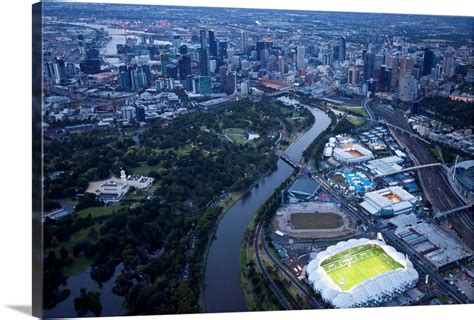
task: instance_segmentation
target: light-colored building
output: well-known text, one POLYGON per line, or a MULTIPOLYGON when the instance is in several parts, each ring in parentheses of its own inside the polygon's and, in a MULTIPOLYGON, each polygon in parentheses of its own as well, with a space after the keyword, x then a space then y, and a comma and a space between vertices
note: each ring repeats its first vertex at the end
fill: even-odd
POLYGON ((374 158, 373 153, 369 150, 356 143, 349 143, 347 144, 342 144, 334 149, 333 154, 334 159, 344 164, 350 164, 361 163, 374 158))
POLYGON ((391 156, 389 157, 381 158, 369 161, 364 165, 374 174, 377 175, 391 174, 394 173, 403 169, 404 168, 398 164, 403 163, 404 159, 397 156, 391 156))
POLYGON ((99 198, 105 203, 114 202, 118 202, 123 199, 127 193, 129 189, 126 179, 125 173, 122 169, 121 173, 121 177, 119 181, 113 179, 109 180, 102 184, 96 192, 99 198))
POLYGON ((304 69, 305 64, 304 60, 305 54, 305 46, 300 46, 302 45, 298 46, 297 47, 297 66, 298 70, 300 70, 304 69))
POLYGON ((416 98, 418 95, 418 83, 416 79, 412 76, 411 75, 407 75, 405 76, 401 76, 399 80, 399 99, 405 102, 413 102, 416 98))
POLYGON ((429 223, 424 220, 420 219, 413 213, 412 214, 400 215, 389 220, 396 228, 394 232, 396 236, 409 245, 417 252, 422 255, 439 271, 446 269, 454 265, 460 260, 467 259, 472 255, 453 237, 439 226, 433 223, 429 223))
POLYGON ((132 186, 137 189, 147 189, 153 184, 154 178, 135 175, 129 175, 127 176, 124 170, 121 170, 121 174, 120 179, 112 178, 103 182, 95 192, 99 199, 100 199, 105 203, 114 202, 118 202, 122 200, 126 195, 132 186))
POLYGON ((154 180, 153 178, 149 177, 142 176, 136 175, 128 175, 126 181, 129 187, 133 187, 137 189, 148 189, 152 184, 154 180))
POLYGON ((390 216, 411 213, 417 200, 417 198, 399 186, 391 186, 386 188, 366 193, 364 197, 364 201, 359 205, 371 215, 384 216, 390 216))

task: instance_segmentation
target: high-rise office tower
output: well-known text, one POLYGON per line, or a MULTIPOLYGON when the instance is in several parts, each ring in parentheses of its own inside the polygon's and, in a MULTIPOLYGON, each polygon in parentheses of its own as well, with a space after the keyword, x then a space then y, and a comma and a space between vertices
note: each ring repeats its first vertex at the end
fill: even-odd
POLYGON ((417 81, 413 76, 409 75, 404 75, 406 76, 400 77, 399 84, 399 99, 405 102, 412 102, 416 99, 417 95, 417 81))
POLYGON ((386 65, 381 65, 380 69, 379 78, 378 85, 379 83, 379 90, 386 92, 390 91, 391 81, 391 69, 386 65))
POLYGON ((200 74, 204 76, 209 76, 209 63, 208 44, 206 34, 206 30, 201 30, 200 33, 200 44, 201 46, 199 54, 200 54, 200 74))
POLYGON ((433 51, 428 48, 425 48, 424 53, 423 62, 422 75, 424 76, 430 74, 433 66, 434 55, 433 51))
POLYGON ((385 64, 385 55, 382 53, 376 53, 374 59, 374 71, 377 70, 379 70, 382 65, 385 64))
POLYGON ((443 76, 449 78, 453 76, 455 72, 454 59, 455 58, 451 55, 449 54, 443 57, 442 72, 443 76))
POLYGON ((248 43, 247 34, 243 29, 241 32, 241 50, 243 54, 247 54, 248 50, 248 43))
POLYGON ((237 89, 236 73, 235 71, 231 71, 226 73, 226 79, 225 90, 227 94, 233 94, 237 89))
POLYGON ((296 61, 298 70, 300 70, 304 69, 305 64, 304 60, 305 54, 305 46, 300 45, 298 46, 297 47, 297 59, 296 61))
POLYGON ((170 62, 169 57, 170 56, 166 53, 162 52, 160 55, 161 69, 161 73, 163 77, 167 76, 167 67, 170 62))
POLYGON ((338 59, 340 62, 345 61, 346 57, 346 41, 344 37, 342 35, 339 39, 339 54, 338 59))
POLYGON ((152 80, 152 76, 150 66, 148 64, 144 64, 140 67, 142 67, 142 70, 146 77, 146 85, 149 86, 152 80))
POLYGON ((120 89, 126 91, 130 91, 131 89, 131 83, 130 74, 127 66, 125 65, 120 65, 119 68, 119 77, 120 89))
POLYGON ((179 79, 181 80, 185 80, 188 75, 191 75, 191 59, 189 55, 187 54, 183 54, 178 62, 179 79))
POLYGON ((348 83, 352 85, 357 85, 360 73, 359 69, 355 67, 350 67, 348 70, 348 83))
POLYGON ((217 41, 215 38, 215 35, 214 30, 210 29, 208 30, 209 40, 209 56, 214 57, 216 57, 218 52, 217 41))
POLYGON ((388 60, 388 67, 391 68, 391 80, 390 87, 393 88, 397 88, 399 76, 399 61, 398 57, 394 56, 390 56, 388 60))
POLYGON ((281 74, 285 74, 285 61, 284 57, 280 56, 278 58, 278 70, 281 74))
POLYGON ((400 58, 400 73, 399 77, 401 78, 407 75, 411 75, 414 64, 414 62, 412 58, 408 56, 404 56, 400 58))
POLYGON ((219 49, 218 56, 221 58, 225 58, 227 56, 227 52, 228 42, 222 41, 221 40, 218 44, 218 51, 219 49))
POLYGON ((269 50, 270 49, 273 47, 273 43, 274 42, 265 40, 263 41, 258 41, 256 45, 257 59, 260 60, 261 60, 261 52, 265 49, 269 50))
POLYGON ((373 53, 371 52, 366 52, 364 56, 364 80, 368 80, 373 77, 374 69, 374 61, 375 57, 373 53))

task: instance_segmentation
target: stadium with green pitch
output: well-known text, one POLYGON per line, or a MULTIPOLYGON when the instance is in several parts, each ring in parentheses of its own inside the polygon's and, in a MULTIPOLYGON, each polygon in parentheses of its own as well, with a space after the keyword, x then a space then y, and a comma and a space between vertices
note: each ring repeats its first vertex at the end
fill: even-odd
POLYGON ((394 269, 402 268, 402 265, 398 263, 384 252, 378 245, 364 245, 359 247, 349 249, 334 256, 324 261, 321 265, 332 280, 337 285, 344 291, 349 291, 352 287, 378 275, 394 269))
POLYGON ((378 240, 371 240, 363 238, 340 242, 317 254, 316 258, 309 262, 307 269, 307 276, 315 291, 319 293, 324 300, 336 308, 374 306, 391 299, 396 295, 414 286, 418 280, 418 274, 407 257, 397 251, 392 247, 378 240))

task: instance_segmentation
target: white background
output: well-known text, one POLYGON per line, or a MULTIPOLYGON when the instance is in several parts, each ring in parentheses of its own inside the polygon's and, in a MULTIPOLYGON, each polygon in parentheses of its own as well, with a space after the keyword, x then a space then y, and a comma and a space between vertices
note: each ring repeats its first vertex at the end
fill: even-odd
MULTIPOLYGON (((1 22, 0 52, 1 56, 0 65, 0 217, 0 319, 12 320, 30 318, 31 302, 31 66, 31 5, 36 1, 30 0, 1 0, 0 5, 1 22)), ((378 12, 425 13, 443 15, 455 15, 474 16, 474 6, 466 0, 337 0, 238 0, 183 0, 119 1, 103 1, 101 2, 143 3, 212 6, 278 8, 337 11, 378 12)), ((240 319, 244 317, 250 319, 336 319, 412 319, 460 319, 474 315, 474 305, 460 306, 389 308, 380 308, 349 310, 297 311, 291 312, 266 312, 239 314, 227 314, 176 316, 160 316, 159 319, 240 319)), ((158 317, 150 316, 134 319, 153 319, 158 317)))

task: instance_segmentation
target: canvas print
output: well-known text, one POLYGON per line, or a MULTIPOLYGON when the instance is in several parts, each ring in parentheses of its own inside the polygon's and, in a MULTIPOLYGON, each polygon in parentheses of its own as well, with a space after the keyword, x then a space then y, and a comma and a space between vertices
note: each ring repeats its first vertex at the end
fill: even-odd
POLYGON ((473 17, 330 12, 61 2, 49 1, 35 5, 33 65, 40 68, 34 80, 39 89, 41 120, 35 128, 34 147, 40 194, 36 199, 41 212, 35 219, 34 264, 35 313, 42 318, 172 314, 456 304, 468 304, 474 302, 473 219, 474 185, 474 92, 473 17))

